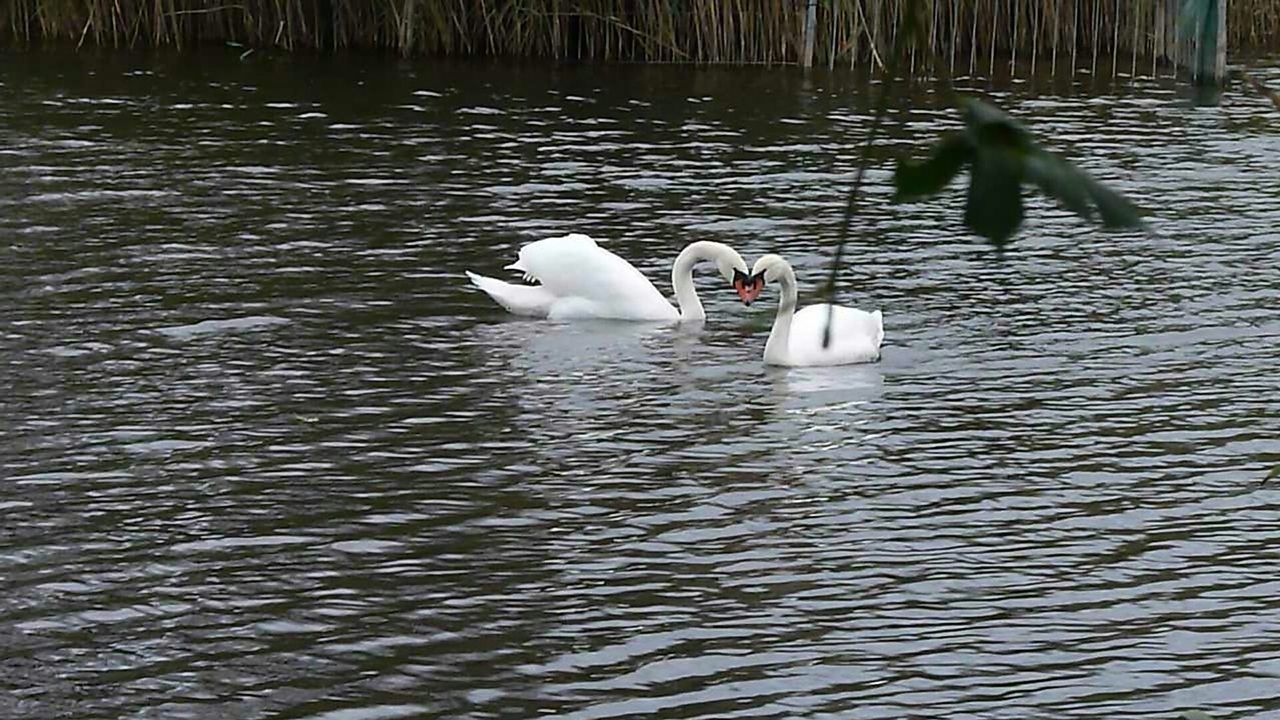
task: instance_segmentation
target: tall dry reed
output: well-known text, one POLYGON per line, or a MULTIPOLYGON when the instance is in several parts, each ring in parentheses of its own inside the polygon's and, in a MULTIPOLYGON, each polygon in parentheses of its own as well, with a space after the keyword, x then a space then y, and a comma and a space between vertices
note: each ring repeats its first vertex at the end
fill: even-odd
MULTIPOLYGON (((406 55, 469 56, 513 56, 615 61, 722 63, 793 63, 801 60, 806 0, 228 0, 8 0, 0 3, 0 39, 9 45, 52 41, 109 46, 192 46, 204 43, 234 42, 249 46, 330 52, 358 48, 390 51, 406 55)), ((1047 54, 1050 68, 1137 73, 1140 59, 1180 61, 1180 45, 1172 28, 1179 0, 921 0, 924 45, 910 48, 912 74, 996 72, 999 59, 1036 66, 1047 54)), ((818 8, 814 64, 882 67, 907 0, 821 0, 818 8)), ((1275 50, 1280 44, 1280 0, 1229 0, 1228 34, 1230 51, 1275 50)))

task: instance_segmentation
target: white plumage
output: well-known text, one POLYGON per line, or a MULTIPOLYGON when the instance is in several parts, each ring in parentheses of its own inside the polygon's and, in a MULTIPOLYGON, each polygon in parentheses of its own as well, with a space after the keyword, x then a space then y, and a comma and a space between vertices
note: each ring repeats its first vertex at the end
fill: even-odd
POLYGON ((823 347, 831 304, 810 305, 796 312, 797 286, 793 268, 785 259, 777 255, 766 255, 757 260, 750 279, 757 288, 751 300, 763 286, 756 283, 761 277, 765 283, 778 282, 781 287, 781 297, 776 318, 765 347, 764 359, 767 364, 785 366, 808 366, 835 365, 872 362, 879 359, 884 334, 881 311, 868 312, 843 306, 835 306, 831 318, 830 345, 823 347))
POLYGON ((701 260, 715 260, 721 272, 731 284, 735 282, 735 269, 745 279, 746 265, 738 253, 724 244, 705 241, 693 243, 684 249, 673 264, 672 278, 680 308, 674 307, 650 281, 627 261, 602 247, 586 235, 575 233, 532 242, 520 248, 517 261, 506 268, 520 272, 526 281, 536 281, 539 285, 521 285, 466 272, 472 282, 510 312, 521 315, 563 320, 588 318, 669 322, 704 319, 705 315, 692 285, 692 267, 701 260))

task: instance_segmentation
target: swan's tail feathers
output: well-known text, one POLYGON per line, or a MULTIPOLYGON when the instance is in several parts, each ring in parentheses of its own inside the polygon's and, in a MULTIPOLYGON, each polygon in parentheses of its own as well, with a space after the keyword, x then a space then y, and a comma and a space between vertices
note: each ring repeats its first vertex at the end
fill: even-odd
POLYGON ((876 310, 871 313, 874 330, 874 344, 878 351, 883 341, 884 333, 882 311, 876 310))
POLYGON ((518 285, 466 271, 466 274, 473 284, 488 294, 491 298, 513 314, 537 317, 546 317, 555 298, 551 293, 541 286, 528 286, 518 285))

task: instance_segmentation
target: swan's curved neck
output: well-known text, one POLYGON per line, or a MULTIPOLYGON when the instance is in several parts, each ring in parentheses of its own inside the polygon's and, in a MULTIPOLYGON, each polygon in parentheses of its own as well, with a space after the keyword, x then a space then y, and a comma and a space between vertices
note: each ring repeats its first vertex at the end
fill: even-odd
POLYGON ((790 265, 783 265, 778 280, 781 292, 781 297, 773 326, 765 346, 764 360, 767 364, 784 365, 788 364, 789 354, 789 339, 791 326, 796 307, 798 294, 795 275, 790 265))
POLYGON ((702 261, 716 259, 718 255, 716 244, 701 241, 690 244, 678 255, 672 266, 672 284, 674 288, 681 319, 697 321, 705 320, 705 314, 702 304, 694 286, 692 274, 694 266, 702 261))

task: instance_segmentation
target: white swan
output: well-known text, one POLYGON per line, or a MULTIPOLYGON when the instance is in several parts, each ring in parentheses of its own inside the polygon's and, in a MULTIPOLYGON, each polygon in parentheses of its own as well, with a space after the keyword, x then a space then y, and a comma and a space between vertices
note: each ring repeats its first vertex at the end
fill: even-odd
POLYGON ((512 313, 554 319, 592 318, 649 321, 701 321, 706 317, 692 281, 692 267, 704 260, 714 261, 719 271, 738 291, 741 298, 746 298, 747 266, 742 257, 728 245, 702 240, 688 245, 674 260, 671 276, 679 309, 674 308, 656 287, 626 260, 601 247, 590 237, 577 233, 535 241, 522 247, 517 262, 505 267, 523 272, 525 280, 536 280, 539 285, 519 285, 466 271, 471 282, 512 313))
POLYGON ((765 347, 764 360, 766 364, 785 366, 804 366, 835 365, 870 362, 879 360, 883 334, 882 313, 878 310, 870 313, 849 307, 834 306, 831 322, 830 345, 824 349, 823 343, 830 304, 809 305, 796 313, 797 285, 793 267, 779 255, 769 254, 758 259, 753 268, 746 292, 740 294, 744 303, 749 305, 762 291, 766 283, 777 282, 781 285, 781 297, 775 321, 765 347))

